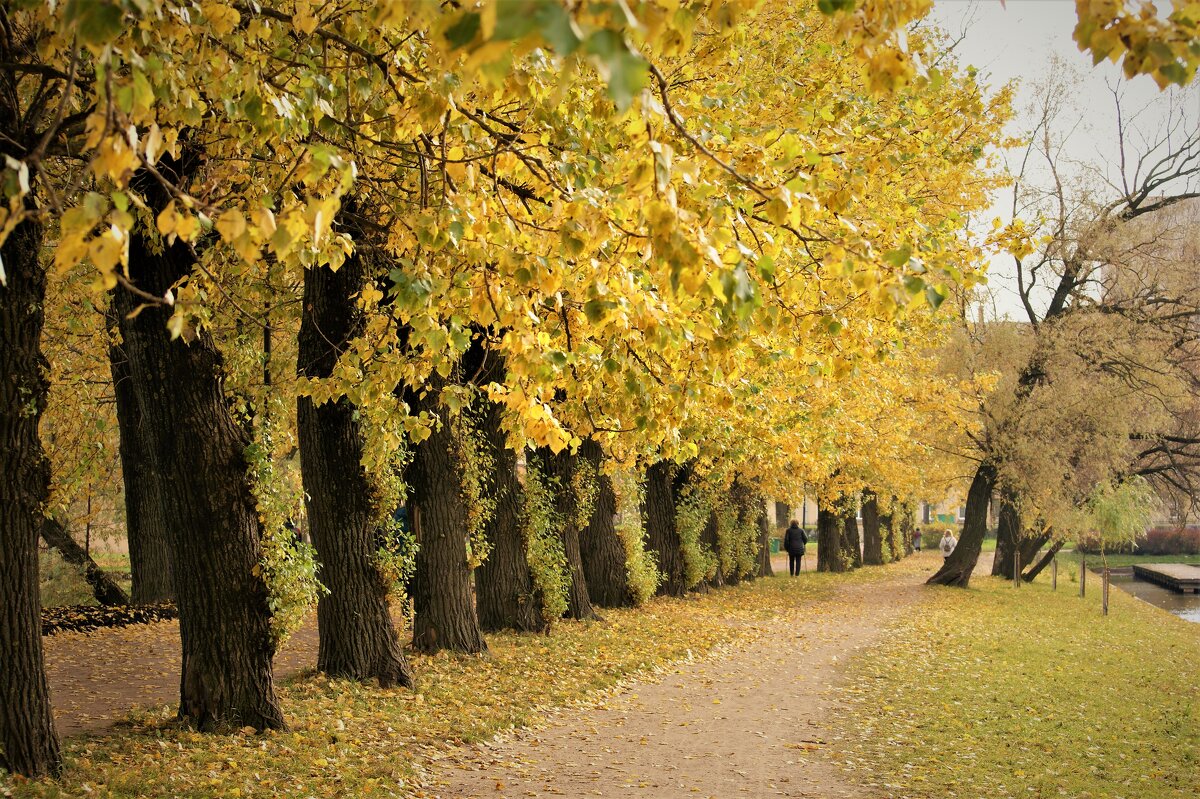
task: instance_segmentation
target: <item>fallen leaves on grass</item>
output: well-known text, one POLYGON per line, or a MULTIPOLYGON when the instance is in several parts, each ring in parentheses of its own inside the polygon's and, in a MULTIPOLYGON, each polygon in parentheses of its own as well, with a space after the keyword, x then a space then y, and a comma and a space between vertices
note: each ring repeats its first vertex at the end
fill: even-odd
POLYGON ((1200 625, 1190 624, 1113 590, 1111 616, 1100 616, 1097 593, 1081 601, 1073 591, 1052 592, 1044 580, 1015 591, 1006 580, 974 580, 972 590, 938 589, 923 613, 900 622, 886 643, 850 666, 860 677, 842 692, 840 762, 854 779, 898 799, 945 797, 1088 797, 1092 799, 1192 799, 1200 772, 1200 625))

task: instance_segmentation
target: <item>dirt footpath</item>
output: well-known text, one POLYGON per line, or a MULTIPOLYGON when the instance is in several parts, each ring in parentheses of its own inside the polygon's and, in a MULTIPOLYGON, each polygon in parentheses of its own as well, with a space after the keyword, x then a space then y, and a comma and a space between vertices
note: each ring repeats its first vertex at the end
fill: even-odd
MULTIPOLYGON (((780 621, 778 634, 764 637, 717 658, 683 665, 657 682, 639 684, 610 699, 603 707, 555 712, 545 727, 468 749, 442 762, 454 763, 433 774, 429 790, 441 799, 599 796, 668 799, 755 797, 869 797, 861 789, 845 784, 825 753, 833 689, 848 676, 842 667, 858 649, 877 641, 888 621, 921 598, 920 584, 929 572, 841 588, 832 598, 797 610, 793 624, 780 621)), ((930 552, 919 556, 935 565, 930 552)))

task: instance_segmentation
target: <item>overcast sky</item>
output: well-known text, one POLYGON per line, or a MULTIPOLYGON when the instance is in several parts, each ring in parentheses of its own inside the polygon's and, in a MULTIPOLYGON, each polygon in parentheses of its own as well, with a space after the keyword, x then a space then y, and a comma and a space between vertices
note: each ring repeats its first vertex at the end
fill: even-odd
MULTIPOLYGON (((1109 84, 1120 83, 1127 108, 1147 107, 1141 120, 1152 127, 1155 119, 1164 118, 1168 99, 1147 76, 1124 82, 1117 67, 1107 62, 1093 68, 1090 55, 1080 53, 1071 36, 1076 21, 1074 0, 987 0, 936 0, 932 17, 954 37, 964 36, 956 49, 961 63, 978 67, 982 82, 997 87, 1014 78, 1018 81, 1016 108, 1019 114, 1028 103, 1031 87, 1045 81, 1052 68, 1078 72, 1077 109, 1080 123, 1070 138, 1070 155, 1076 160, 1102 165, 1116 161, 1114 102, 1109 84), (1060 66, 1052 66, 1054 57, 1059 59, 1060 66)), ((997 313, 1021 317, 1012 270, 1008 258, 996 261, 988 275, 997 313)), ((1200 118, 1200 87, 1193 86, 1187 93, 1185 102, 1195 121, 1200 118)), ((1004 207, 1011 204, 1011 194, 997 198, 996 210, 988 216, 1004 215, 1004 207)), ((1028 127, 1027 118, 1017 118, 1010 129, 1013 134, 1028 127)))

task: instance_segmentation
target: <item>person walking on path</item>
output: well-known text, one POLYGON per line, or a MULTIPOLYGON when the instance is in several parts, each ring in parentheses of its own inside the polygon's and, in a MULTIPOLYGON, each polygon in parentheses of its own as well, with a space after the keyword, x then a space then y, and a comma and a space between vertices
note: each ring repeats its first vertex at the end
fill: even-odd
POLYGON ((940 543, 940 548, 944 559, 948 559, 953 552, 957 544, 957 540, 950 531, 946 529, 940 543))
POLYGON ((921 551, 921 544, 922 532, 919 527, 914 530, 913 535, 913 549, 917 552, 921 551))
POLYGON ((806 545, 808 540, 806 534, 797 521, 793 519, 785 533, 783 544, 789 558, 789 576, 795 576, 800 575, 802 559, 805 553, 806 545))

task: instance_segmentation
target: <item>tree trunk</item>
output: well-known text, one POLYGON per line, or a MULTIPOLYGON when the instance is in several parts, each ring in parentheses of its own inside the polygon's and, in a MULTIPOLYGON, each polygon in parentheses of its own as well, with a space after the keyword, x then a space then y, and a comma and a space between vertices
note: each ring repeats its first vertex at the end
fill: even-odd
POLYGON ((547 449, 543 454, 542 462, 548 465, 551 475, 557 479, 558 485, 555 491, 555 503, 558 519, 561 525, 559 531, 570 577, 566 617, 578 620, 600 620, 592 605, 583 566, 580 545, 580 514, 579 499, 574 484, 577 456, 565 449, 555 455, 547 449))
POLYGON ((1051 563, 1063 546, 1064 540, 1055 541, 1039 561, 1032 567, 1025 572, 1022 577, 1026 582, 1031 582, 1051 563))
POLYGON ((711 510, 707 520, 700 534, 699 543, 702 550, 712 554, 715 565, 713 574, 703 579, 697 589, 719 588, 724 586, 724 576, 722 572, 720 546, 718 531, 718 521, 715 509, 711 510))
POLYGON ((958 543, 950 557, 946 559, 942 567, 926 583, 967 588, 981 550, 987 527, 987 516, 988 506, 996 479, 996 469, 990 461, 985 461, 978 467, 968 492, 964 526, 958 543))
POLYGON ((789 527, 791 510, 788 504, 785 502, 776 501, 774 504, 775 510, 775 526, 781 529, 789 527))
POLYGON ((129 598, 110 576, 101 569, 84 549, 74 539, 57 519, 47 518, 41 526, 41 536, 49 546, 57 550, 65 561, 82 570, 85 579, 91 588, 96 599, 102 606, 121 606, 129 604, 129 598))
POLYGON ((773 576, 770 547, 771 531, 767 513, 766 499, 761 497, 755 497, 755 506, 757 510, 757 523, 759 531, 758 544, 758 557, 759 577, 765 577, 773 576))
MULTIPOLYGON (((1008 489, 1000 490, 996 547, 991 574, 1011 579, 1013 575, 1014 563, 1014 556, 1018 549, 1022 531, 1017 499, 1013 492, 1008 489)), ((1027 562, 1023 560, 1023 565, 1027 562)))
POLYGON ((883 542, 881 533, 877 499, 873 492, 865 491, 862 497, 862 515, 863 549, 862 558, 864 563, 868 565, 883 565, 883 554, 882 550, 883 542))
POLYGON ((681 543, 676 524, 673 477, 676 470, 675 464, 667 460, 660 460, 648 467, 646 473, 646 527, 648 548, 655 554, 663 579, 657 591, 658 595, 684 596, 687 588, 681 543))
POLYGON ((893 499, 893 511, 886 514, 879 515, 879 523, 883 536, 882 548, 888 562, 893 562, 902 559, 902 553, 898 549, 899 543, 897 538, 894 511, 895 505, 893 499))
POLYGON ((37 431, 48 398, 47 367, 41 352, 46 279, 40 260, 44 230, 39 222, 27 218, 14 229, 0 248, 7 281, 0 286, 0 597, 0 741, 0 767, 32 778, 59 774, 62 758, 52 715, 44 665, 40 622, 38 538, 44 522, 43 513, 49 497, 50 469, 37 431))
MULTIPOLYGON (((414 587, 414 647, 423 652, 432 653, 443 649, 474 654, 486 652, 487 648, 478 620, 472 595, 471 570, 467 557, 467 508, 464 501, 461 473, 463 467, 457 461, 456 446, 448 419, 443 419, 426 439, 417 444, 409 473, 410 497, 413 508, 413 524, 418 546, 414 587)), ((437 397, 439 388, 430 386, 430 397, 437 397)))
MULTIPOLYGON (((148 448, 147 432, 144 428, 127 357, 122 347, 112 344, 109 348, 109 358, 119 432, 119 447, 123 478, 127 536, 132 579, 131 598, 134 604, 148 604, 173 601, 174 593, 170 548, 167 540, 169 520, 163 502, 163 489, 159 475, 152 470, 148 448)), ((120 324, 114 317, 110 322, 115 329, 120 324)))
POLYGON ((1018 549, 1020 553, 1020 564, 1022 569, 1026 568, 1030 563, 1033 563, 1042 547, 1049 541, 1051 537, 1049 533, 1045 533, 1032 537, 1028 537, 1018 542, 1018 549))
MULTIPOLYGON (((346 396, 317 405, 309 396, 298 397, 297 424, 302 476, 310 534, 319 559, 318 578, 329 591, 318 600, 317 616, 319 637, 317 668, 329 676, 361 681, 376 680, 381 687, 412 686, 412 675, 389 611, 389 585, 376 563, 381 530, 392 509, 378 507, 379 489, 363 467, 364 440, 355 405, 346 396)), ((336 272, 325 266, 313 266, 306 271, 301 322, 298 339, 298 373, 301 378, 329 379, 342 352, 363 330, 356 298, 367 283, 367 270, 359 255, 351 255, 336 272)))
MULTIPOLYGON (((271 661, 276 647, 271 632, 267 587, 261 575, 261 526, 248 475, 247 436, 230 411, 223 390, 223 360, 209 333, 190 331, 172 340, 166 324, 173 309, 155 305, 130 318, 142 301, 119 287, 113 297, 147 440, 150 465, 171 488, 172 519, 168 529, 179 612, 182 655, 180 718, 204 730, 250 726, 256 729, 285 727, 273 687, 271 661)), ((129 277, 140 289, 160 297, 190 272, 195 263, 187 246, 148 240, 146 232, 136 231, 130 240, 129 277)), ((166 191, 148 179, 142 188, 153 209, 167 206, 166 191)), ((171 171, 176 165, 160 160, 160 170, 171 171)))
POLYGON ((599 482, 595 506, 589 522, 580 534, 580 551, 590 599, 600 607, 631 607, 635 600, 629 586, 625 546, 616 529, 617 500, 610 477, 600 472, 603 462, 602 448, 594 439, 588 438, 581 446, 579 456, 591 463, 597 473, 599 482))
POLYGON ((517 476, 517 454, 509 447, 503 426, 503 405, 486 401, 481 416, 481 426, 486 447, 494 465, 493 488, 496 499, 495 513, 487 525, 486 534, 490 549, 489 554, 475 572, 476 598, 479 625, 488 632, 510 629, 527 632, 542 632, 548 629, 550 620, 544 619, 541 596, 535 588, 527 556, 528 549, 521 526, 522 502, 522 489, 517 476))
POLYGON ((853 502, 847 501, 848 508, 843 515, 842 542, 845 560, 850 568, 860 568, 863 562, 862 557, 861 541, 857 519, 857 510, 854 506, 853 502))
POLYGON ((913 505, 907 502, 899 506, 899 538, 901 546, 901 557, 911 556, 914 552, 913 536, 914 532, 914 517, 915 509, 913 505))
POLYGON ((827 572, 843 572, 848 569, 842 544, 843 533, 841 520, 833 508, 832 503, 819 502, 817 523, 818 553, 817 571, 827 572))
POLYGON ((754 579, 758 574, 757 561, 758 535, 750 540, 743 539, 744 531, 752 527, 757 531, 757 524, 754 493, 750 485, 742 479, 740 475, 736 475, 730 487, 730 497, 735 509, 734 523, 735 527, 734 534, 729 544, 733 548, 727 560, 733 565, 726 577, 726 584, 731 586, 739 584, 742 579, 754 579), (756 554, 753 567, 747 564, 748 556, 752 553, 756 554))

